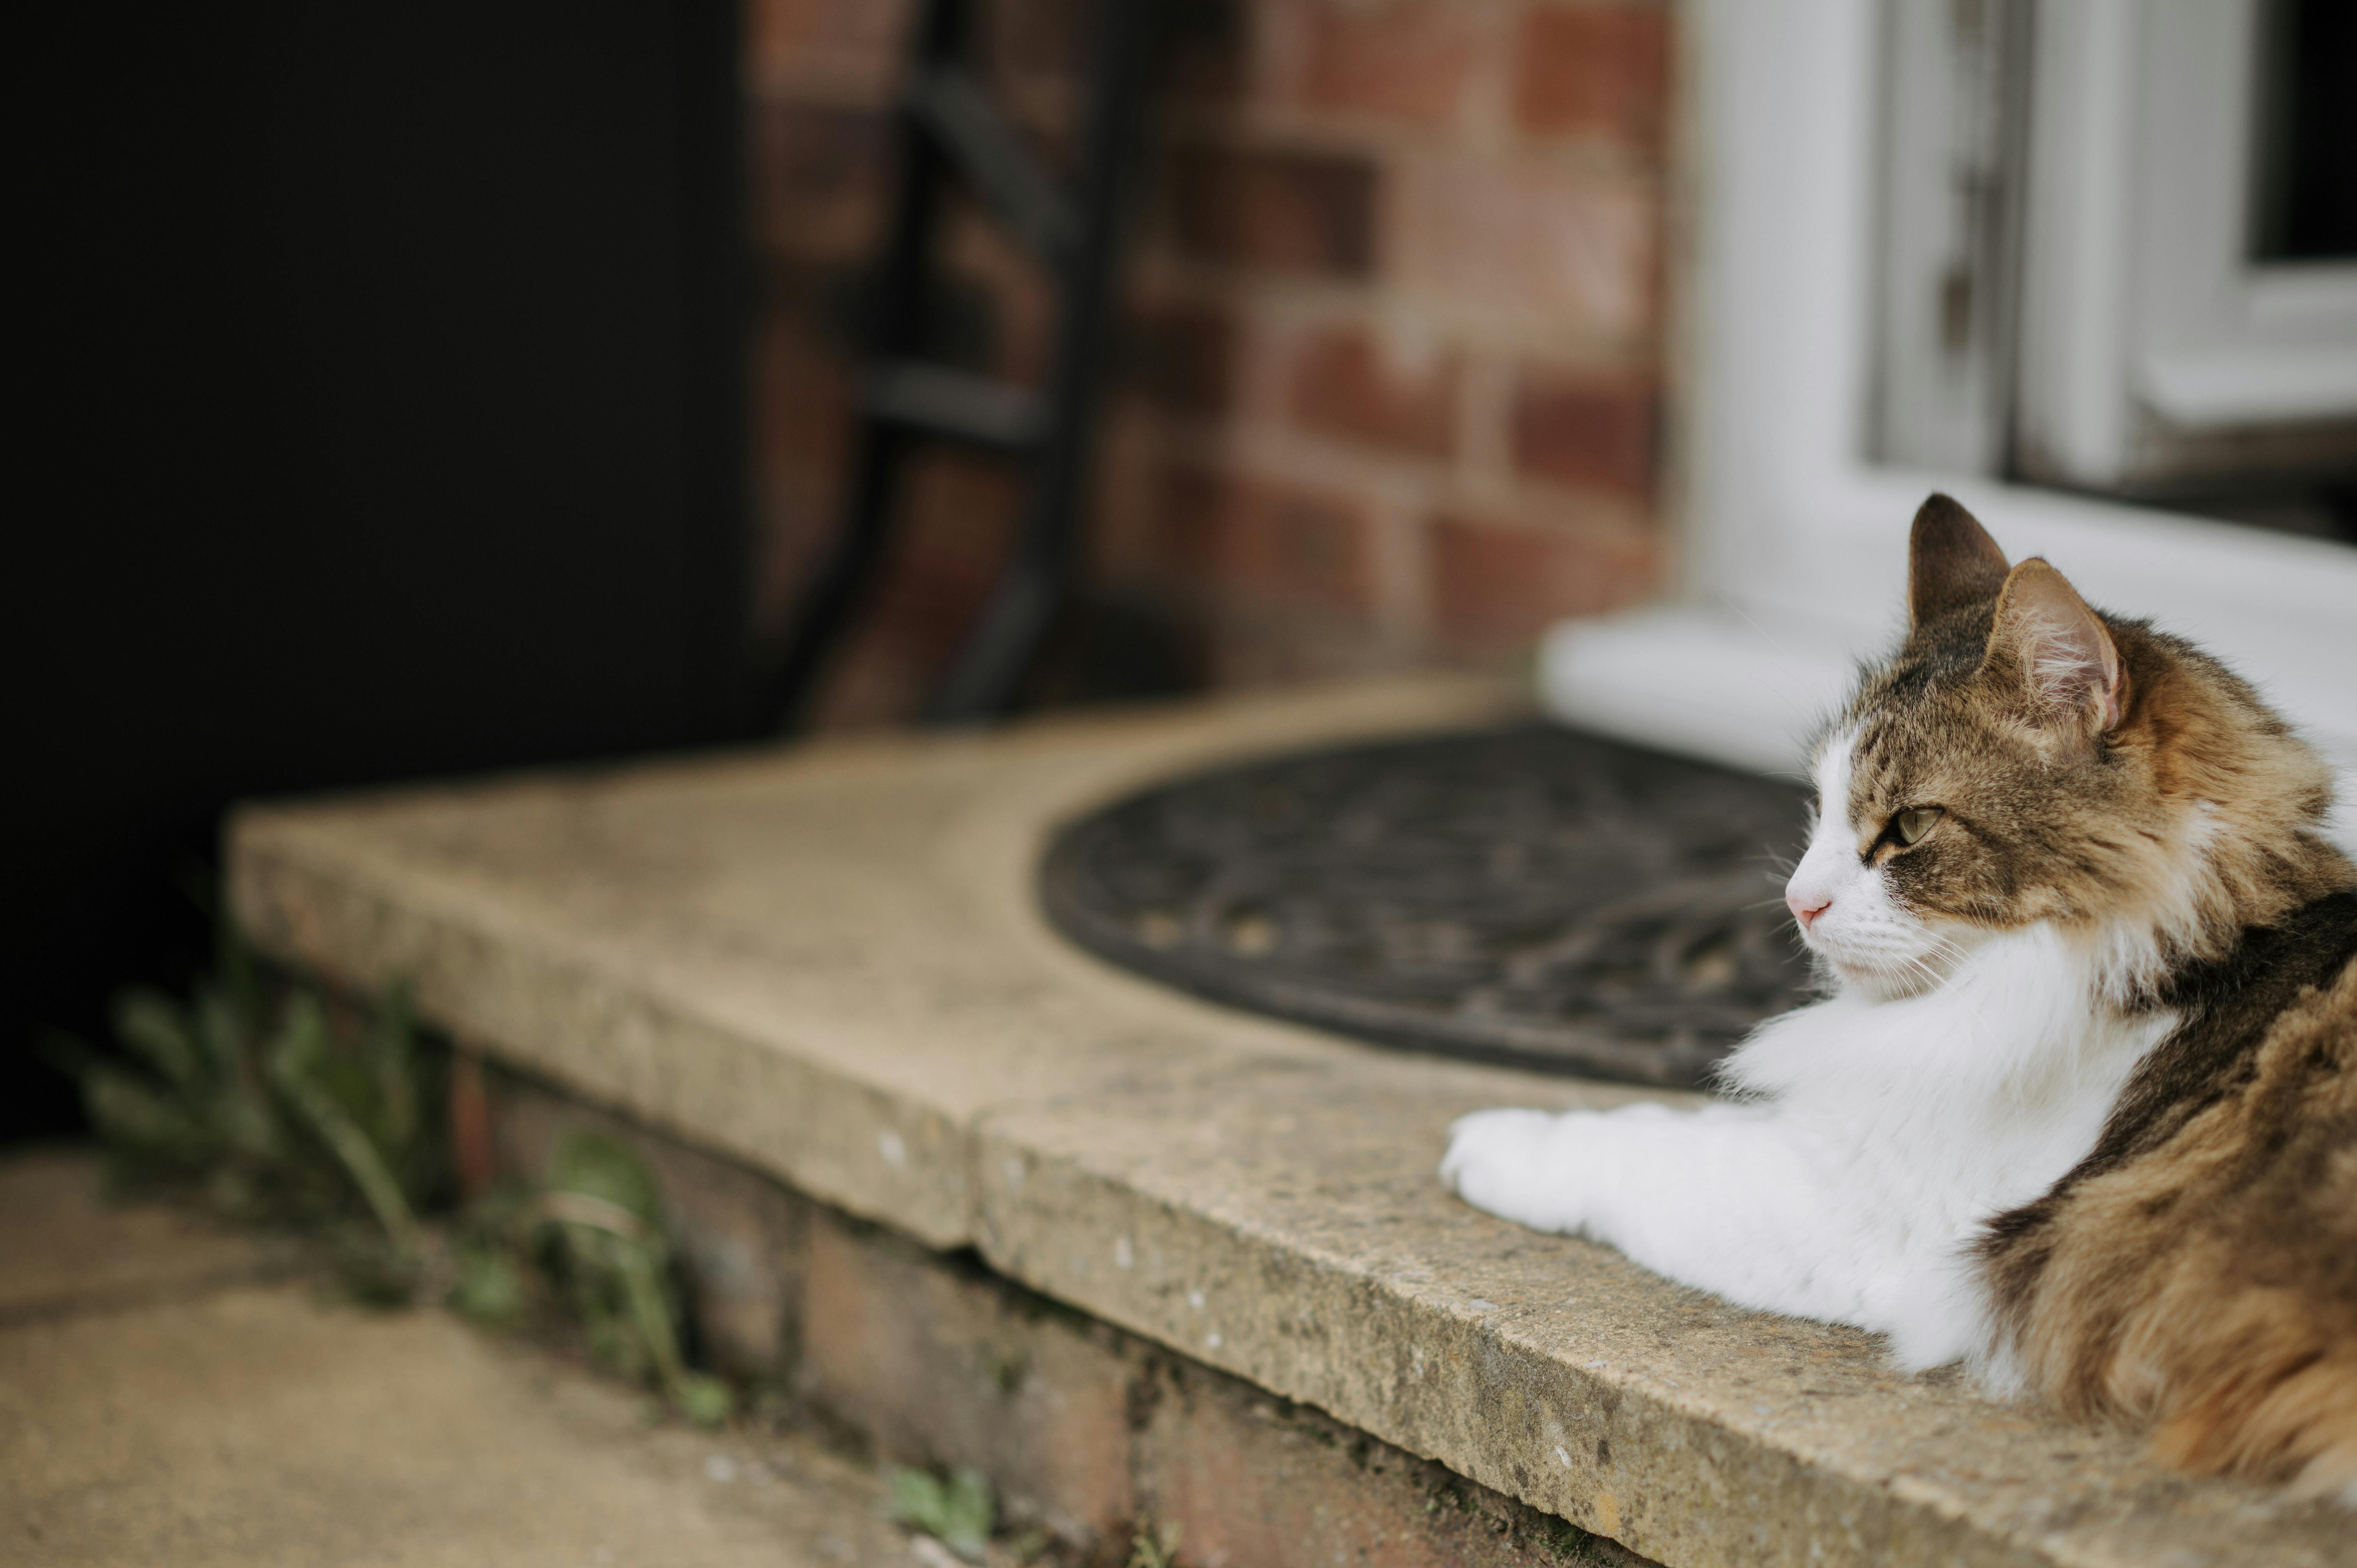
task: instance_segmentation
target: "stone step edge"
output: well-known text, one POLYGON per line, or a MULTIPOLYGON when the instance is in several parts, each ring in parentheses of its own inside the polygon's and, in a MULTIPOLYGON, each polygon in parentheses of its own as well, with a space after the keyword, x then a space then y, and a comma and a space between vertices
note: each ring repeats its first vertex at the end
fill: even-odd
MULTIPOLYGON (((599 1071, 595 1053, 550 1053, 501 1028, 500 1008, 457 1005, 445 989, 449 972, 501 971, 544 994, 571 993, 581 1011, 725 1047, 726 1035, 694 1015, 660 1016, 644 997, 619 993, 582 956, 537 951, 528 932, 486 930, 432 912, 442 900, 388 868, 353 865, 288 822, 250 811, 233 828, 231 906, 241 926, 265 953, 366 993, 389 976, 352 971, 345 953, 414 954, 408 974, 422 1017, 475 1048, 762 1172, 817 1198, 940 1250, 969 1246, 1005 1276, 1286 1398, 1312 1405, 1399 1447, 1666 1563, 1824 1561, 1813 1547, 1841 1541, 1868 1549, 1854 1561, 2048 1565, 2072 1561, 2027 1542, 1994 1538, 1975 1520, 1726 1429, 1605 1373, 1566 1365, 1483 1322, 1402 1293, 1395 1285, 1145 1197, 1144 1209, 1162 1212, 1169 1253, 1240 1252, 1235 1272, 1280 1277, 1321 1305, 1351 1304, 1344 1319, 1376 1309, 1379 1345, 1426 1346, 1425 1365, 1455 1371, 1413 1411, 1378 1404, 1347 1380, 1262 1356, 1244 1342, 1207 1346, 1151 1305, 1059 1275, 1024 1230, 1024 1212, 1057 1185, 1092 1207, 1126 1210, 1108 1229, 1132 1233, 1142 1196, 992 1133, 992 1115, 963 1130, 935 1128, 927 1143, 962 1143, 963 1208, 951 1209, 930 1193, 902 1209, 878 1204, 874 1186, 843 1180, 826 1160, 798 1160, 791 1146, 720 1139, 642 1084, 599 1071), (1648 1430, 1654 1484, 1684 1494, 1690 1521, 1676 1540, 1629 1530, 1610 1493, 1500 1462, 1494 1442, 1466 1442, 1464 1413, 1481 1410, 1500 1382, 1526 1391, 1523 1407, 1577 1412, 1609 1407, 1648 1430), (1020 1185, 1005 1180, 1008 1160, 1028 1165, 1020 1185)), ((776 1091, 823 1096, 877 1137, 933 1115, 893 1105, 871 1085, 809 1070, 776 1091)), ((735 1042, 771 1066, 764 1047, 735 1042)))

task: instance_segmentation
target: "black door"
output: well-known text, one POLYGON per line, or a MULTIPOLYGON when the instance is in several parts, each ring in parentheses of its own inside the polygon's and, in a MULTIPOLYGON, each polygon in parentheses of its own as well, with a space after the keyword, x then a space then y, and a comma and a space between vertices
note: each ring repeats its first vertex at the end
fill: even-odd
POLYGON ((745 710, 746 535, 737 15, 727 0, 315 0, 262 5, 76 7, 18 61, 29 69, 19 134, 35 211, 13 230, 38 278, 17 317, 30 424, 11 501, 5 585, 8 868, 0 910, 0 1136, 70 1126, 65 1086, 32 1069, 28 1042, 43 1023, 91 1032, 113 986, 137 976, 165 981, 202 950, 203 923, 175 885, 209 854, 221 806, 235 797, 699 744, 731 736, 745 710))

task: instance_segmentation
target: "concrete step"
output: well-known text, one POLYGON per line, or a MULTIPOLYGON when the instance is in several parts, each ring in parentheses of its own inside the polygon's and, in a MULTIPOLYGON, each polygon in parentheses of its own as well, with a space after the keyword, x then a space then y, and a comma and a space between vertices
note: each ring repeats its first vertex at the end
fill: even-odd
POLYGON ((1921 1562, 2025 1568, 2347 1564, 2347 1515, 2224 1482, 2192 1482, 2150 1465, 2136 1439, 1986 1402, 1952 1374, 1900 1376, 1870 1335, 1740 1310, 1652 1276, 1606 1248, 1523 1231, 1459 1205, 1433 1177, 1448 1122, 1484 1105, 1608 1106, 1645 1091, 1399 1056, 1202 1003, 1104 968, 1047 929, 1032 897, 1040 846, 1060 820, 1151 780, 1276 748, 1494 721, 1513 704, 1498 686, 1425 682, 1022 725, 1001 734, 889 737, 248 811, 233 825, 230 862, 236 918, 265 950, 363 993, 406 981, 426 1016, 473 1051, 775 1184, 823 1215, 858 1219, 1169 1356, 1189 1379, 1220 1377, 1572 1524, 1667 1564, 1866 1565, 1921 1562))

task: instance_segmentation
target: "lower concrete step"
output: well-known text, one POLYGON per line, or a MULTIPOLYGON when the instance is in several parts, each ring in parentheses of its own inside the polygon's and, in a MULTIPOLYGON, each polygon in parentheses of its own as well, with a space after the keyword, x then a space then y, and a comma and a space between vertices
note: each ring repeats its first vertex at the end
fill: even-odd
POLYGON ((172 1563, 184 1568, 399 1564, 405 1568, 796 1568, 920 1563, 908 1535, 886 1521, 876 1474, 812 1441, 748 1425, 717 1435, 660 1422, 648 1397, 433 1310, 386 1315, 352 1306, 296 1272, 287 1250, 162 1208, 113 1209, 99 1203, 96 1161, 62 1154, 0 1161, 0 1563, 25 1567, 172 1563))

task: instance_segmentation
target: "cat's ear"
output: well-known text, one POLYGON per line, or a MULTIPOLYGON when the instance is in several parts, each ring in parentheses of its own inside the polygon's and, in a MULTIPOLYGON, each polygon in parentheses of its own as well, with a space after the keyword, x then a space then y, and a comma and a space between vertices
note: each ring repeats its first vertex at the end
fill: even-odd
POLYGON ((1910 550, 1909 598, 1911 624, 1919 627, 1955 608, 1990 599, 2005 583, 2008 567, 2004 553, 1968 510, 1946 494, 1934 493, 1923 503, 1912 521, 1910 550))
POLYGON ((1986 668, 1996 667, 2024 685, 2033 710, 2052 728, 2087 743, 2117 727, 2126 711, 2127 693, 2126 669, 2107 628, 2061 574, 2043 559, 2030 557, 2006 576, 1996 605, 1986 668))

